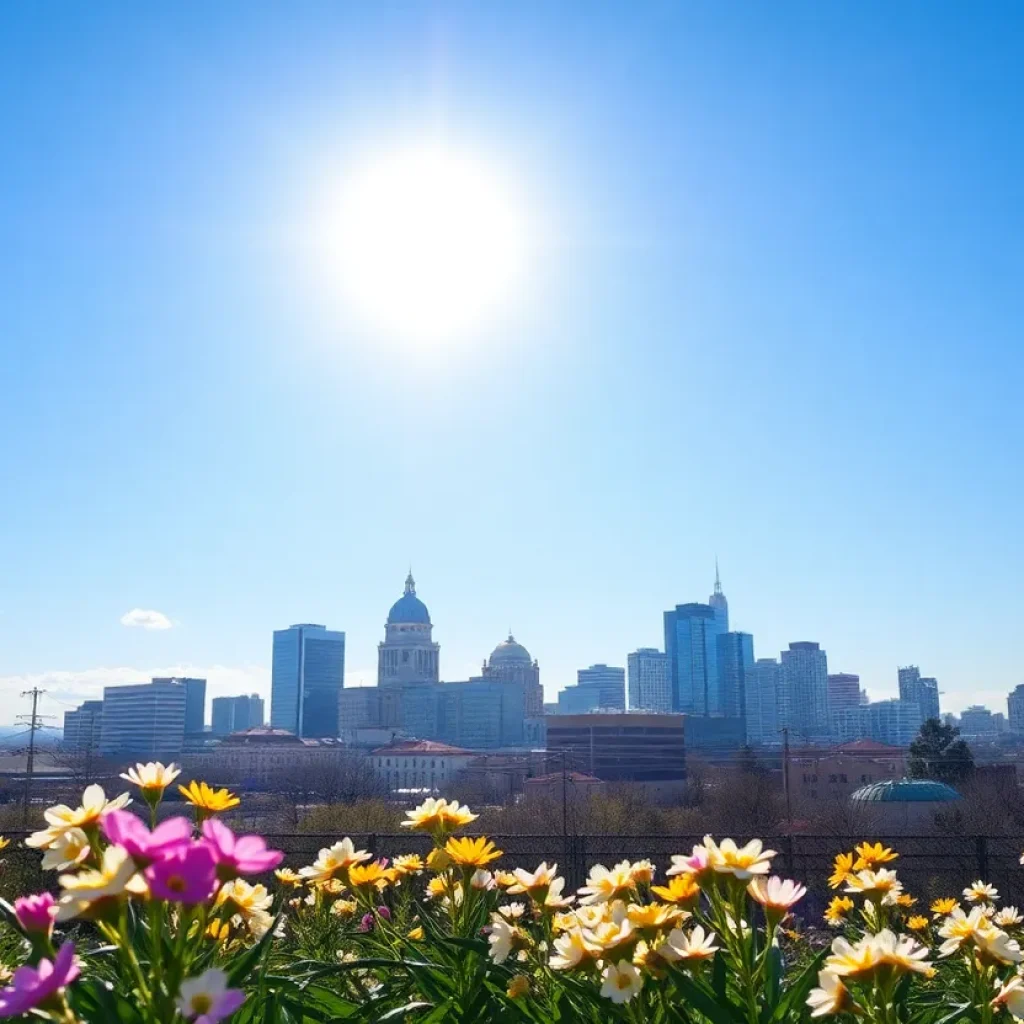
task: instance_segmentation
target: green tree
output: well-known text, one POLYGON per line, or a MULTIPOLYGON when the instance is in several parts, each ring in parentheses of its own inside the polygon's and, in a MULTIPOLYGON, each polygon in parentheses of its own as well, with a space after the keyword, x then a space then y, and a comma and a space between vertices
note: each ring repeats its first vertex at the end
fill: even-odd
POLYGON ((910 777, 933 779, 953 785, 959 785, 970 779, 974 771, 974 762, 972 752, 965 741, 958 738, 960 730, 933 718, 924 722, 918 735, 911 744, 908 770, 910 777))

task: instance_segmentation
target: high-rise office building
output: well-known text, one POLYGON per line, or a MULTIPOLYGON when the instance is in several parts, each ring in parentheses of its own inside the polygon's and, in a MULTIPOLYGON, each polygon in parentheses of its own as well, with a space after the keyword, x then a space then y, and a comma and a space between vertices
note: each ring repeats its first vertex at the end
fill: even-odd
POLYGON ((812 742, 827 740, 829 733, 827 662, 826 653, 817 642, 791 642, 788 650, 781 652, 782 682, 779 703, 779 726, 789 728, 791 741, 812 742))
POLYGON ((410 571, 405 583, 404 595, 391 607, 385 626, 385 640, 378 646, 378 686, 403 685, 409 683, 435 683, 439 681, 439 645, 432 640, 432 625, 427 607, 416 595, 415 582, 410 571))
POLYGON ((689 602, 664 613, 665 650, 669 661, 672 691, 673 710, 699 716, 723 713, 719 686, 717 637, 721 633, 720 620, 713 606, 689 602))
POLYGON ((889 699, 865 704, 847 705, 832 712, 832 719, 835 738, 842 742, 866 739, 892 746, 908 747, 919 731, 922 720, 918 702, 899 699, 889 699))
POLYGON ((87 754, 97 754, 101 748, 103 700, 90 700, 82 703, 77 709, 64 712, 63 733, 63 745, 67 750, 87 754))
POLYGON ((900 699, 916 702, 921 708, 922 721, 933 718, 940 719, 940 708, 938 686, 937 680, 933 677, 922 677, 917 666, 912 665, 898 668, 898 682, 900 699))
POLYGON ((723 592, 720 580, 718 563, 716 558, 715 569, 715 579, 713 592, 709 599, 708 604, 714 611, 719 633, 729 633, 729 613, 728 602, 723 592))
POLYGON ((264 723, 264 700, 257 694, 213 698, 211 707, 212 734, 221 737, 234 733, 261 727, 264 723))
POLYGON ((202 678, 180 677, 153 677, 153 683, 168 683, 175 682, 183 686, 186 692, 186 710, 185 733, 189 736, 196 736, 204 733, 205 721, 205 704, 207 680, 202 678))
POLYGON ((959 726, 962 734, 966 736, 995 736, 999 731, 997 719, 990 709, 981 705, 973 705, 966 708, 961 712, 959 726))
POLYGON ((345 655, 345 632, 329 630, 321 624, 296 624, 287 629, 275 631, 273 637, 271 709, 272 727, 286 730, 304 738, 337 737, 339 728, 338 717, 339 693, 343 686, 345 655))
POLYGON ((187 689, 177 681, 163 679, 146 683, 107 687, 104 689, 100 751, 105 756, 122 756, 131 755, 142 758, 173 758, 181 755, 185 734, 187 689))
POLYGON ((1024 684, 1020 684, 1008 695, 1007 702, 1009 731, 1016 733, 1024 733, 1024 684))
POLYGON ((761 745, 774 745, 780 743, 778 708, 779 698, 782 686, 782 666, 776 659, 762 658, 756 660, 747 673, 746 684, 745 724, 747 743, 761 745))
POLYGON ((643 710, 655 712, 670 712, 672 707, 671 681, 668 656, 657 649, 641 648, 627 656, 628 682, 628 701, 630 710, 643 710))
POLYGON ((827 675, 827 686, 830 726, 834 727, 835 717, 849 708, 855 708, 861 705, 861 698, 860 679, 859 675, 850 673, 836 673, 827 675))
POLYGON ((625 710, 625 668, 596 664, 577 671, 577 688, 594 692, 597 696, 597 708, 604 710, 625 710))
POLYGON ((719 682, 718 689, 720 706, 716 711, 725 717, 742 719, 745 715, 747 678, 754 665, 753 639, 751 634, 740 632, 728 632, 717 635, 717 665, 719 682))

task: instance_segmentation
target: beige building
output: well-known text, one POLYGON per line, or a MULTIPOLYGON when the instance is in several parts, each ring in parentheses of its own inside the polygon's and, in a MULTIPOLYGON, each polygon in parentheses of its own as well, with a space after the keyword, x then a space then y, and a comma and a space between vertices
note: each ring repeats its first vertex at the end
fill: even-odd
POLYGON ((858 740, 826 749, 810 749, 791 753, 788 768, 790 792, 795 802, 845 801, 857 790, 864 786, 883 781, 902 778, 906 771, 906 750, 867 740, 858 740))
POLYGON ((529 802, 542 800, 560 803, 564 798, 568 801, 584 801, 591 796, 603 792, 606 784, 592 775, 574 771, 566 771, 563 776, 563 772, 555 772, 526 779, 524 783, 524 799, 529 802))
POLYGON ((430 740, 408 740, 375 749, 371 754, 372 764, 377 777, 385 788, 391 791, 415 789, 441 792, 478 757, 474 752, 430 740))

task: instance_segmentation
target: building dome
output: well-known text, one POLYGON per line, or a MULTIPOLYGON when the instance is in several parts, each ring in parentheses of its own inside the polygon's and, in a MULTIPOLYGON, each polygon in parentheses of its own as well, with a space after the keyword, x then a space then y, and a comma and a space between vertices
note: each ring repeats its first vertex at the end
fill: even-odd
POLYGON ((405 584, 405 591, 402 597, 391 607, 387 620, 388 624, 431 624, 428 610, 424 603, 416 596, 414 580, 410 571, 405 584))
POLYGON ((851 794, 851 801, 863 803, 953 802, 961 799, 960 794, 947 784, 938 781, 911 779, 904 779, 884 781, 862 787, 851 794))
POLYGON ((531 665, 533 660, 528 650, 516 641, 510 632, 507 640, 499 644, 491 653, 489 661, 490 666, 520 663, 531 665))

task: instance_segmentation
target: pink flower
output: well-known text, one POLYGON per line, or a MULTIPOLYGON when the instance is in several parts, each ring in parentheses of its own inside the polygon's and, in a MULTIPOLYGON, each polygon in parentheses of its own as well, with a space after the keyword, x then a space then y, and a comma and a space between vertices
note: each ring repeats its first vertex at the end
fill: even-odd
POLYGON ((213 894, 216 884, 216 862, 213 853, 205 843, 199 842, 188 846, 178 846, 171 848, 145 870, 145 877, 152 895, 158 899, 189 904, 203 903, 213 894))
POLYGON ((239 875, 263 873, 277 867, 284 858, 284 852, 268 849, 263 838, 256 835, 236 836, 231 829, 216 818, 208 818, 202 825, 204 840, 211 850, 218 865, 218 875, 223 880, 229 880, 239 875))
POLYGON ((389 921, 391 920, 391 914, 390 910, 387 906, 382 905, 376 908, 377 915, 384 920, 389 921))
POLYGON ((41 959, 37 967, 22 966, 14 973, 11 986, 0 991, 0 1017, 11 1017, 20 1016, 52 999, 64 987, 76 979, 80 972, 74 961, 74 943, 66 942, 60 949, 53 961, 41 959))
POLYGON ((372 931, 375 923, 373 914, 369 913, 366 913, 361 920, 358 931, 365 933, 372 931))
POLYGON ((56 902, 52 894, 48 892, 17 898, 14 903, 14 911, 18 924, 27 935, 42 935, 48 938, 52 934, 54 921, 57 911, 56 902))
POLYGON ((140 866, 144 866, 160 858, 167 853, 190 842, 192 827, 189 821, 183 817, 172 818, 160 824, 151 832, 137 816, 125 810, 113 810, 105 814, 101 820, 102 829, 109 841, 124 848, 131 858, 140 866))

